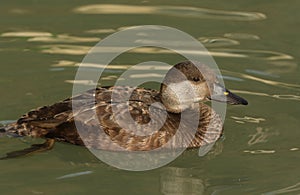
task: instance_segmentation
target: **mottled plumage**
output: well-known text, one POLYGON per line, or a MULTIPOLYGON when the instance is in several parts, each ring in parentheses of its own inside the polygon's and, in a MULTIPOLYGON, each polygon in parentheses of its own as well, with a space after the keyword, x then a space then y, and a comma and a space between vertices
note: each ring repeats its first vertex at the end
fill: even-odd
MULTIPOLYGON (((10 124, 4 128, 6 133, 16 135, 37 137, 66 142, 78 145, 85 145, 92 148, 108 150, 120 150, 141 151, 152 150, 163 146, 168 143, 168 148, 190 147, 188 148, 199 147, 214 142, 222 135, 223 124, 219 115, 207 105, 200 102, 211 98, 210 89, 213 85, 218 83, 215 75, 208 67, 200 63, 193 63, 189 61, 177 64, 168 72, 163 83, 160 91, 142 88, 135 88, 125 86, 103 87, 88 91, 84 93, 49 106, 41 107, 31 111, 21 117, 16 123, 10 124), (181 89, 186 90, 184 100, 186 105, 182 106, 179 101, 169 89, 169 85, 181 87, 185 81, 192 83, 191 89, 181 89), (196 131, 192 131, 194 122, 192 121, 199 121, 196 131), (111 98, 113 93, 116 98, 111 98), (180 124, 181 130, 177 131, 180 124), (130 96, 129 101, 125 99, 130 96), (175 134, 177 139, 173 139, 175 134), (195 90, 191 92, 188 90, 195 90)), ((246 101, 234 94, 234 102, 227 98, 221 100, 235 104, 245 104, 246 101)), ((224 89, 224 92, 231 94, 228 90, 224 89)))

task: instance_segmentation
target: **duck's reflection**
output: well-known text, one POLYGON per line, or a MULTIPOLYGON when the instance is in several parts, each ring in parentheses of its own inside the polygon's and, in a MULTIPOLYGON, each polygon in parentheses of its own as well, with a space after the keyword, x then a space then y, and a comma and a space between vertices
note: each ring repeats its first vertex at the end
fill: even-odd
POLYGON ((205 190, 205 184, 203 180, 204 179, 198 178, 193 176, 191 169, 174 167, 167 167, 162 170, 160 178, 160 192, 163 194, 177 195, 188 194, 204 194, 205 190))
MULTIPOLYGON (((180 167, 168 166, 170 167, 162 167, 160 174, 160 192, 163 194, 176 194, 180 195, 185 194, 191 194, 191 195, 195 194, 199 195, 200 194, 205 194, 209 185, 205 176, 199 178, 199 175, 203 175, 203 170, 199 169, 196 169, 180 167)), ((210 160, 216 157, 222 153, 223 147, 223 142, 224 136, 218 141, 210 146, 212 147, 207 151, 203 148, 197 149, 198 151, 199 158, 204 161, 206 160, 210 160)), ((192 151, 187 151, 183 154, 185 159, 192 155, 197 155, 192 151)))

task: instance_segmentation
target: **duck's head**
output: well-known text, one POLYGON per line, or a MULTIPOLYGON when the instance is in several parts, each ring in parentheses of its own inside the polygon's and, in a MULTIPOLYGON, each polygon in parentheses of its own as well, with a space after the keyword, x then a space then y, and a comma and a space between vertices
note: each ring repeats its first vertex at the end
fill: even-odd
POLYGON ((169 70, 165 77, 160 90, 161 98, 162 102, 168 111, 175 113, 179 113, 186 109, 195 107, 193 106, 201 101, 212 100, 221 102, 225 102, 231 104, 238 104, 247 105, 248 103, 246 100, 234 94, 219 84, 216 74, 207 66, 198 62, 185 61, 177 64, 169 70))

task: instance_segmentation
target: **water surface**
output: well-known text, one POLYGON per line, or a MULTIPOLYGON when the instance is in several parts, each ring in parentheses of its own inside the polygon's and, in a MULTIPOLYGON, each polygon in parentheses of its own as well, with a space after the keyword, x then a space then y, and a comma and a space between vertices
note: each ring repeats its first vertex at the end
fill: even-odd
MULTIPOLYGON (((0 120, 14 120, 30 109, 55 102, 70 96, 77 66, 91 47, 110 34, 131 26, 152 24, 174 27, 191 35, 203 43, 212 54, 220 68, 227 88, 244 97, 249 101, 249 106, 228 106, 225 125, 225 138, 218 143, 214 152, 199 158, 197 150, 187 151, 173 162, 161 168, 145 172, 131 172, 119 170, 100 162, 85 148, 57 142, 54 149, 48 152, 24 158, 1 161, 0 194, 119 194, 123 192, 134 194, 294 194, 300 194, 299 116, 300 87, 299 52, 299 2, 295 0, 287 1, 241 1, 235 0, 228 3, 220 0, 214 1, 133 1, 129 2, 117 1, 109 3, 105 1, 27 1, 13 0, 0 2, 0 54, 1 58, 0 73, 1 107, 0 120)), ((180 61, 182 57, 157 48, 146 48, 133 50, 117 58, 101 80, 102 85, 112 84, 114 79, 130 66, 144 61, 155 60, 173 64, 180 61)), ((1 153, 23 148, 43 140, 1 138, 1 153)), ((138 70, 136 74, 145 73, 145 70, 138 70)), ((81 81, 83 85, 90 81, 81 81)))

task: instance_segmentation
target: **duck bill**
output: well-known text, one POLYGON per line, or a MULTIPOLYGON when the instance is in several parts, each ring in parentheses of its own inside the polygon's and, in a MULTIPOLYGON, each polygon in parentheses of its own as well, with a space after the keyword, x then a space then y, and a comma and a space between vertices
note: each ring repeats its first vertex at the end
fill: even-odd
POLYGON ((214 84, 213 95, 210 96, 209 99, 212 100, 220 102, 222 102, 235 105, 241 104, 242 105, 246 105, 248 104, 247 100, 243 99, 243 98, 231 92, 222 86, 218 84, 214 84))

